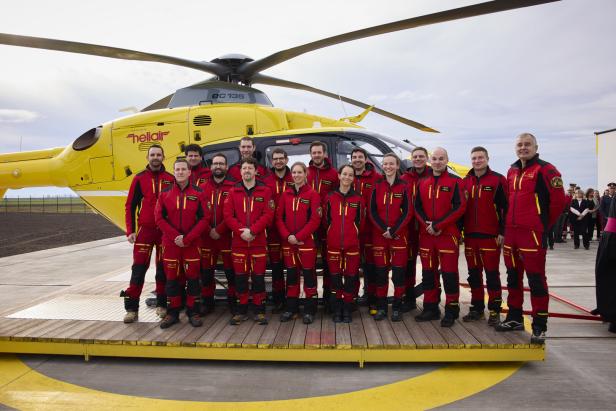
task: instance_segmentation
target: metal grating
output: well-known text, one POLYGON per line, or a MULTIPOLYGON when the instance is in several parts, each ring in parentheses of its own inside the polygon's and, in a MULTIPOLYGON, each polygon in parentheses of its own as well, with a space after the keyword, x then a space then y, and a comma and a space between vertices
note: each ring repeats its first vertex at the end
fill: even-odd
MULTIPOLYGON (((100 321, 113 321, 122 322, 125 312, 122 298, 116 296, 71 294, 67 294, 17 312, 7 316, 7 318, 26 319, 73 320, 100 321)), ((152 323, 160 321, 156 314, 154 309, 146 307, 144 301, 141 301, 138 321, 152 323)))
POLYGON ((199 116, 195 116, 193 120, 193 124, 196 126, 208 126, 212 123, 212 119, 211 116, 207 115, 201 115, 199 116))

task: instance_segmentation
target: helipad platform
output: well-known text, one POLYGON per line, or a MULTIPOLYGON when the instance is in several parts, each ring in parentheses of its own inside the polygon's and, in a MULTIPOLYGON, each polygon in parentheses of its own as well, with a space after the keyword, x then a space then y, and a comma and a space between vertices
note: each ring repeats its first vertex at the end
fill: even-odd
MULTIPOLYGON (((374 321, 364 306, 354 313, 352 324, 335 323, 320 309, 313 324, 305 325, 300 319, 285 323, 280 323, 278 314, 268 313, 269 324, 264 326, 249 320, 238 326, 229 325, 230 314, 223 305, 218 306, 215 312, 206 316, 202 327, 192 328, 183 314, 180 323, 166 330, 161 330, 153 310, 142 302, 138 323, 124 324, 122 320, 124 312, 122 298, 118 297, 120 290, 126 286, 125 275, 121 271, 106 274, 46 296, 20 307, 16 307, 0 312, 0 352, 68 355, 91 356, 132 357, 222 360, 341 362, 358 362, 362 367, 365 362, 495 362, 544 360, 544 346, 529 345, 530 335, 525 331, 498 333, 484 321, 473 323, 457 322, 452 328, 441 328, 439 322, 416 323, 413 318, 420 310, 405 314, 403 322, 374 321)), ((153 288, 153 284, 146 282, 144 296, 153 288)))

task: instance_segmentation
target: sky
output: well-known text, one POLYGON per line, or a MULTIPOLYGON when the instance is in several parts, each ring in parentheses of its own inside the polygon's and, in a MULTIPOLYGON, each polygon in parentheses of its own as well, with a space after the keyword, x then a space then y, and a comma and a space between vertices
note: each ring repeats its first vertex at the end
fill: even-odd
MULTIPOLYGON (((562 172, 565 184, 574 182, 584 188, 596 186, 597 174, 594 132, 616 128, 616 24, 616 0, 567 0, 559 2, 382 35, 314 51, 266 70, 262 73, 306 84, 372 104, 437 129, 441 134, 425 133, 371 113, 360 125, 374 131, 430 148, 442 146, 449 150, 450 160, 469 165, 470 149, 479 144, 489 149, 492 168, 504 174, 515 158, 513 148, 515 137, 522 132, 531 132, 539 139, 539 154, 562 172)), ((341 33, 475 3, 461 0, 324 1, 296 2, 274 0, 221 2, 205 1, 41 1, 23 0, 4 4, 0 18, 1 32, 99 44, 198 60, 210 60, 228 53, 243 53, 257 60, 277 51, 341 33)), ((68 146, 86 130, 125 115, 119 110, 132 106, 142 108, 178 89, 210 77, 207 73, 159 63, 136 62, 0 45, 0 153, 68 146)), ((258 85, 278 107, 338 118, 357 114, 363 110, 322 96, 274 87, 258 85)), ((39 188, 8 191, 7 196, 71 194, 69 189, 39 188)))

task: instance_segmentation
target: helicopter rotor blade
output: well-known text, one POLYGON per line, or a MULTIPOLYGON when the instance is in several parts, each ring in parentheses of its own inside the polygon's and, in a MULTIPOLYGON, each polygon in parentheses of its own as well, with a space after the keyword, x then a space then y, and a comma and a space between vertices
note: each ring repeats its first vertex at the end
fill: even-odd
POLYGON ((210 62, 189 60, 175 57, 132 50, 85 43, 45 38, 0 33, 0 44, 22 47, 34 48, 59 51, 98 56, 120 59, 163 63, 186 67, 206 72, 217 75, 223 75, 227 73, 229 69, 219 64, 210 62))
MULTIPOLYGON (((354 105, 363 108, 367 108, 371 105, 350 98, 302 84, 272 77, 260 74, 257 74, 252 77, 252 82, 262 84, 307 91, 322 95, 354 105)), ((422 131, 429 132, 438 133, 440 132, 420 123, 414 121, 376 107, 373 107, 371 111, 422 131)))
POLYGON ((494 0, 494 1, 448 10, 371 27, 350 32, 326 38, 277 52, 261 59, 246 63, 238 69, 239 73, 243 74, 247 77, 311 51, 342 43, 364 38, 413 28, 466 18, 553 2, 561 0, 494 0))

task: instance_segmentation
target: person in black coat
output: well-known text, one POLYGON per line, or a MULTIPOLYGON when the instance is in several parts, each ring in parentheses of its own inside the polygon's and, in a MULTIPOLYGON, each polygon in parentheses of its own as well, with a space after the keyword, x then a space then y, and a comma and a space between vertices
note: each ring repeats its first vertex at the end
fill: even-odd
POLYGON ((610 323, 609 328, 609 332, 616 333, 616 201, 612 201, 607 215, 605 215, 606 225, 601 237, 597 254, 595 271, 597 308, 591 312, 593 315, 601 315, 603 320, 610 323))
POLYGON ((579 235, 581 235, 583 239, 583 244, 585 249, 589 250, 590 241, 587 228, 590 219, 590 215, 594 207, 594 202, 585 199, 584 193, 581 189, 577 189, 575 193, 575 197, 571 202, 569 213, 569 219, 572 226, 573 226, 574 248, 578 249, 580 245, 579 235))

